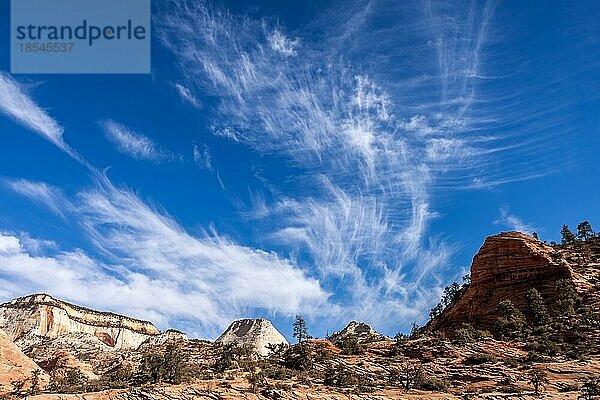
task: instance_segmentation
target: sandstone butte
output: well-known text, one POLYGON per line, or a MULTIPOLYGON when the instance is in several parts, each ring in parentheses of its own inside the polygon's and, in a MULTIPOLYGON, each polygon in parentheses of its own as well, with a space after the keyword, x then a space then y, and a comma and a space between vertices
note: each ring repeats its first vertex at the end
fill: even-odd
POLYGON ((0 305, 0 329, 4 330, 14 342, 27 341, 38 337, 55 338, 68 333, 87 333, 95 336, 107 345, 116 349, 129 349, 136 348, 147 339, 160 333, 152 323, 110 313, 96 311, 57 300, 46 294, 36 294, 16 299, 0 305))
POLYGON ((252 347, 259 354, 265 356, 269 354, 269 345, 283 344, 287 345, 288 343, 284 336, 273 326, 271 322, 265 319, 243 319, 234 321, 220 337, 216 341, 216 343, 226 344, 244 345, 252 347))
POLYGON ((487 238, 479 251, 474 257, 471 268, 471 283, 462 297, 454 304, 450 306, 435 320, 430 324, 430 328, 450 332, 458 328, 464 323, 468 323, 479 329, 494 331, 497 317, 497 305, 504 300, 509 300, 530 319, 531 313, 526 297, 527 291, 535 287, 550 305, 556 298, 556 282, 562 279, 574 280, 574 274, 570 265, 557 250, 539 240, 519 232, 506 232, 487 238))

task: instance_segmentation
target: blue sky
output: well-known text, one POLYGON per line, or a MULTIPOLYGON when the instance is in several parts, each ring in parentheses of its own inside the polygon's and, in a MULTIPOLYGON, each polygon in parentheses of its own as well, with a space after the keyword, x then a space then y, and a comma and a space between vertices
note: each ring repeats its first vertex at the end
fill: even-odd
POLYGON ((298 312, 307 318, 313 335, 320 336, 343 327, 351 319, 367 321, 386 335, 408 330, 412 322, 424 323, 443 286, 462 277, 485 236, 508 230, 537 231, 542 239, 558 241, 561 224, 575 225, 584 218, 600 225, 599 149, 600 9, 596 2, 437 1, 249 2, 153 2, 152 75, 9 75, 8 1, 0 6, 0 301, 40 291, 83 305, 153 320, 160 329, 178 328, 198 337, 214 338, 236 317, 267 317, 290 338, 292 317, 298 312))

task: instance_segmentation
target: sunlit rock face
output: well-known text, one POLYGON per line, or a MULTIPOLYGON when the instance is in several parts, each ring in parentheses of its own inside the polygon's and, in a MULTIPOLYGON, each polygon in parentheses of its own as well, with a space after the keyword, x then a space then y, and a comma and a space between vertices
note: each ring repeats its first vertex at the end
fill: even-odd
POLYGON ((216 343, 227 344, 232 344, 251 347, 259 354, 265 356, 269 354, 268 345, 285 344, 287 345, 288 343, 284 336, 273 326, 271 322, 265 319, 244 319, 234 321, 220 337, 216 341, 216 343))
POLYGON ((531 311, 526 298, 526 292, 533 288, 538 290, 547 304, 552 305, 557 298, 556 285, 558 280, 565 279, 573 280, 572 268, 559 252, 537 239, 519 232, 508 232, 488 237, 479 251, 475 256, 471 268, 471 284, 463 296, 455 304, 450 306, 431 324, 434 328, 450 331, 460 327, 464 323, 469 323, 481 329, 486 329, 493 332, 496 325, 498 304, 502 301, 509 300, 530 319, 531 311))
POLYGON ((359 343, 366 343, 379 341, 387 339, 386 337, 376 331, 368 324, 363 322, 351 321, 343 330, 336 332, 331 335, 330 340, 334 343, 339 343, 344 339, 348 337, 355 337, 359 343))
POLYGON ((109 347, 117 349, 129 349, 136 348, 147 339, 160 333, 152 323, 115 314, 95 311, 57 300, 46 294, 35 294, 30 296, 15 299, 7 303, 0 305, 0 329, 4 330, 12 340, 17 342, 21 348, 27 346, 27 341, 37 341, 40 337, 51 338, 56 338, 67 334, 82 333, 93 335, 109 347))

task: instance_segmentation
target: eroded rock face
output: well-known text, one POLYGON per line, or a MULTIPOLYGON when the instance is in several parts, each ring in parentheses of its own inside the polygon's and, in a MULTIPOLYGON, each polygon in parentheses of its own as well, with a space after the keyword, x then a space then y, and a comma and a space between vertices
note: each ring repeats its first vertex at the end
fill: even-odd
POLYGON ((139 320, 110 313, 98 312, 57 300, 46 294, 37 294, 16 299, 4 304, 0 305, 0 329, 4 330, 13 341, 25 342, 35 340, 36 337, 56 338, 66 334, 75 333, 84 333, 93 335, 109 347, 120 349, 136 348, 148 338, 159 334, 158 330, 149 322, 139 320))
POLYGON ((11 340, 6 333, 0 330, 0 396, 12 392, 13 388, 13 382, 24 382, 23 390, 26 390, 31 384, 31 379, 34 371, 39 370, 39 387, 42 388, 46 386, 49 381, 49 376, 41 370, 35 362, 27 357, 11 340))
POLYGON ((519 232, 508 232, 486 238, 484 244, 474 258, 471 268, 471 284, 459 301, 444 311, 440 317, 431 324, 432 328, 450 331, 460 327, 462 323, 469 323, 478 328, 494 331, 497 315, 497 305, 504 300, 509 300, 529 318, 531 313, 526 298, 527 291, 534 287, 538 290, 548 305, 555 301, 557 294, 555 289, 557 281, 563 279, 572 279, 572 271, 569 265, 557 251, 537 239, 519 232))
POLYGON ((330 339, 333 343, 337 343, 341 341, 346 337, 353 336, 357 338, 360 343, 365 343, 378 341, 387 339, 385 336, 375 331, 371 326, 366 323, 362 322, 351 321, 342 331, 336 332, 331 335, 330 339))
POLYGON ((268 345, 285 344, 287 345, 288 343, 284 336, 273 326, 271 322, 265 319, 244 319, 234 321, 228 328, 216 341, 216 343, 227 344, 232 344, 244 346, 249 346, 255 349, 258 354, 265 356, 269 354, 268 345))

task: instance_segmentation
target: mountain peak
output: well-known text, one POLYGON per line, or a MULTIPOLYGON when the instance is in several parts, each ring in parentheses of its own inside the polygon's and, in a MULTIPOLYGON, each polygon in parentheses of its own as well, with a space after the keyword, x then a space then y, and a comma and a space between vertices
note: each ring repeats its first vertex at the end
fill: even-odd
POLYGON ((269 320, 262 318, 256 319, 240 319, 232 322, 225 332, 216 340, 216 343, 242 345, 251 347, 258 353, 264 356, 269 355, 268 345, 281 344, 289 344, 285 338, 273 325, 269 320))

